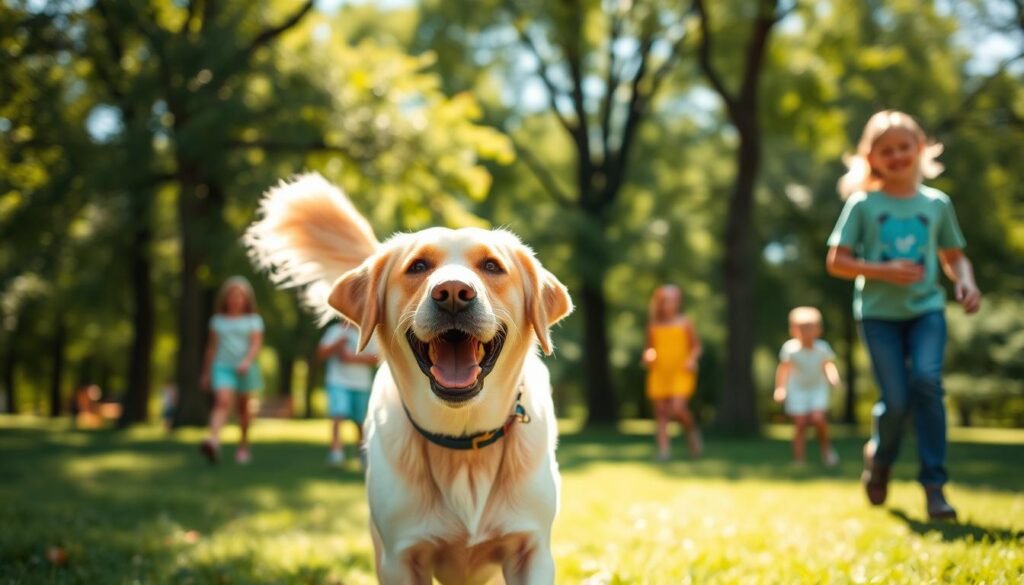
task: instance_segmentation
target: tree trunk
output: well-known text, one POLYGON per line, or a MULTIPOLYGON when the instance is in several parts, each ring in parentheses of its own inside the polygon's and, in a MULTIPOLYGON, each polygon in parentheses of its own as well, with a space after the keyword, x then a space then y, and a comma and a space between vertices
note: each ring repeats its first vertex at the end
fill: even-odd
POLYGON ((209 189, 201 180, 197 165, 184 163, 179 174, 180 191, 178 204, 181 262, 178 322, 178 349, 176 361, 177 383, 179 400, 175 416, 174 427, 206 425, 209 412, 209 399, 199 386, 207 330, 204 303, 204 289, 199 277, 199 272, 206 259, 205 249, 201 242, 204 237, 202 232, 204 215, 207 210, 200 193, 207 194, 209 189))
POLYGON ((958 402, 957 409, 958 409, 960 426, 965 427, 972 427, 972 410, 970 406, 964 403, 958 402))
POLYGON ((716 426, 729 433, 740 434, 756 433, 759 426, 756 410, 756 396, 752 373, 752 356, 754 348, 754 314, 753 291, 756 251, 753 219, 754 189, 760 160, 760 135, 755 110, 751 107, 740 120, 735 120, 740 139, 736 160, 737 176, 729 202, 726 232, 725 261, 725 278, 727 301, 727 321, 728 331, 725 386, 719 395, 716 426))
POLYGON ((17 360, 17 355, 15 351, 15 344, 13 340, 19 338, 13 331, 11 336, 8 340, 3 359, 3 382, 6 408, 6 412, 10 414, 18 414, 18 407, 16 397, 15 379, 17 360))
MULTIPOLYGON (((636 411, 636 417, 644 419, 654 419, 655 415, 652 408, 650 400, 647 399, 645 393, 641 391, 642 392, 636 392, 636 402, 637 406, 636 411)), ((697 409, 695 403, 691 401, 689 404, 691 411, 695 413, 697 409)))
POLYGON ((127 383, 122 402, 122 411, 118 421, 118 428, 125 428, 132 424, 145 422, 148 418, 148 408, 150 404, 152 355, 155 332, 155 312, 152 285, 152 263, 151 259, 153 190, 149 185, 152 162, 154 158, 152 132, 145 115, 140 115, 140 107, 122 97, 122 109, 129 138, 127 145, 132 151, 127 160, 141 173, 135 180, 129 180, 127 184, 129 205, 134 225, 129 253, 131 274, 130 281, 132 300, 132 325, 133 337, 130 351, 127 383))
POLYGON ((291 401, 293 389, 293 378, 295 361, 305 339, 306 324, 304 320, 305 315, 299 309, 295 325, 290 336, 275 349, 278 359, 279 376, 277 394, 286 397, 291 401))
POLYGON ((604 183, 604 178, 598 180, 598 173, 591 161, 589 151, 582 136, 575 136, 578 162, 577 179, 579 208, 586 220, 577 222, 575 240, 579 258, 576 263, 580 278, 579 304, 583 319, 584 333, 582 358, 587 410, 587 424, 610 424, 618 421, 618 407, 609 364, 609 346, 606 321, 607 305, 604 293, 604 285, 609 262, 606 250, 605 231, 607 208, 617 195, 614 191, 595 189, 595 182, 604 183))
POLYGON ((50 417, 59 417, 63 411, 63 404, 62 387, 65 365, 66 325, 59 308, 55 317, 56 321, 53 341, 51 347, 51 372, 50 395, 50 417))
POLYGON ((754 272, 758 256, 754 231, 754 194, 760 161, 761 131, 758 112, 759 84, 771 30, 778 21, 777 0, 759 2, 745 51, 745 61, 739 91, 735 94, 729 91, 712 61, 712 30, 704 1, 696 0, 694 5, 700 18, 701 40, 698 49, 698 61, 710 83, 725 103, 728 116, 740 137, 736 157, 736 179, 729 199, 724 260, 728 327, 725 386, 719 395, 716 425, 726 432, 744 434, 757 433, 756 394, 752 376, 752 356, 754 348, 754 272))
POLYGON ((854 358, 857 338, 856 331, 857 324, 848 305, 844 313, 844 334, 845 350, 844 354, 845 380, 846 387, 843 422, 849 424, 856 424, 856 391, 857 372, 854 358))
POLYGON ((106 397, 116 396, 112 384, 112 369, 109 363, 105 360, 100 360, 96 368, 97 372, 95 378, 95 383, 101 390, 103 396, 106 397))
MULTIPOLYGON (((210 396, 199 388, 203 356, 208 335, 208 323, 213 310, 215 287, 204 285, 199 276, 201 269, 211 269, 210 250, 216 250, 224 230, 221 218, 226 197, 221 186, 206 179, 199 163, 185 158, 179 152, 180 169, 178 178, 181 189, 178 204, 182 262, 180 282, 178 355, 176 363, 179 400, 174 423, 175 427, 205 425, 208 421, 210 396)), ((211 272, 220 275, 215 266, 211 272)))
POLYGON ((587 423, 614 423, 617 419, 617 403, 613 388, 609 360, 609 349, 606 324, 606 304, 601 283, 604 278, 585 281, 580 290, 580 303, 584 324, 583 369, 585 388, 587 396, 588 416, 587 423))
MULTIPOLYGON (((78 363, 78 375, 74 387, 77 388, 97 383, 97 379, 94 374, 96 360, 93 355, 88 355, 78 363)), ((107 392, 107 388, 100 386, 103 392, 107 392)))
POLYGON ((278 377, 277 394, 290 400, 292 395, 293 384, 292 382, 294 367, 294 356, 290 350, 278 351, 278 377))
POLYGON ((180 288, 178 323, 178 350, 176 364, 179 400, 175 418, 175 426, 194 425, 204 425, 208 415, 208 401, 199 388, 199 379, 201 374, 204 332, 202 323, 203 307, 202 287, 198 277, 197 270, 200 264, 195 242, 185 242, 191 238, 183 233, 182 254, 182 272, 180 276, 180 288))
MULTIPOLYGON (((130 354, 129 371, 122 412, 118 422, 118 428, 124 428, 132 424, 145 422, 148 418, 148 408, 150 400, 151 360, 155 328, 155 313, 151 277, 152 268, 149 255, 151 239, 150 218, 148 212, 144 212, 141 217, 136 218, 138 222, 134 235, 131 250, 132 289, 133 303, 132 325, 134 334, 130 354)), ((148 211, 148 202, 145 202, 145 210, 148 211)), ((145 197, 139 194, 134 197, 145 197)))

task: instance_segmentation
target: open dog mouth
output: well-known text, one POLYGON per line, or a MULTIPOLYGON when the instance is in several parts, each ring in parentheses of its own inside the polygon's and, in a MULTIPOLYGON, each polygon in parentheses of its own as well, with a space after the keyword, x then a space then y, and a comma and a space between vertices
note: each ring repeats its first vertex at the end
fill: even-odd
POLYGON ((410 346, 421 370, 431 380, 431 388, 435 395, 448 402, 455 403, 465 402, 475 396, 482 390, 484 379, 493 368, 501 352, 507 331, 503 325, 490 342, 485 342, 459 329, 448 329, 428 341, 421 341, 410 328, 406 334, 410 346))

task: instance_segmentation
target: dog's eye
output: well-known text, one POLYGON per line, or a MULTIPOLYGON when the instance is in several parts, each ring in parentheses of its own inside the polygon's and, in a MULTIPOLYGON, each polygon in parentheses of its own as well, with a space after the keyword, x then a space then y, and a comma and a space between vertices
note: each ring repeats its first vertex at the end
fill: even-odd
POLYGON ((430 264, 425 260, 421 259, 417 259, 410 264, 406 271, 407 274, 418 274, 426 272, 430 269, 430 264))
POLYGON ((492 259, 489 259, 484 261, 481 265, 481 269, 486 272, 494 274, 502 274, 505 272, 501 266, 498 262, 492 259))

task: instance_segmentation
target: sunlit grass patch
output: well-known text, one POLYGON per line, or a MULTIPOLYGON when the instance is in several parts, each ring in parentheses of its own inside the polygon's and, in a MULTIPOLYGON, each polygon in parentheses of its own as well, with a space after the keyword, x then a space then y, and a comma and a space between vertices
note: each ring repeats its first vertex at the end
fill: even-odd
MULTIPOLYGON (((1017 583, 1024 580, 1024 473, 1019 464, 1023 434, 1012 431, 953 434, 950 496, 961 512, 961 524, 927 523, 921 490, 914 482, 913 444, 897 470, 888 507, 868 508, 857 483, 860 441, 855 432, 838 433, 842 468, 829 472, 813 463, 801 469, 790 466, 786 428, 769 429, 769 437, 760 440, 708 439, 706 457, 696 462, 681 457, 667 464, 653 463, 654 447, 643 423, 630 423, 622 434, 607 430, 565 435, 558 451, 564 478, 561 511, 553 533, 559 583, 925 583, 1017 583)), ((355 462, 339 470, 326 467, 326 421, 261 421, 255 429, 254 464, 242 468, 232 463, 230 444, 220 467, 207 466, 194 449, 203 432, 194 429, 169 436, 153 426, 124 433, 70 431, 66 425, 0 418, 0 502, 0 583, 375 583, 362 476, 355 462)))

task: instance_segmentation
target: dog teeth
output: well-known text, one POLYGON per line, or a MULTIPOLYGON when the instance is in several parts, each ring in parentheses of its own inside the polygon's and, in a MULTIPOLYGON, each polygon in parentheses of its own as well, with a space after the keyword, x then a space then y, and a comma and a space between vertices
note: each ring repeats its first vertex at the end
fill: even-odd
POLYGON ((483 344, 478 342, 477 345, 477 359, 478 363, 482 361, 486 353, 485 349, 483 344))
POLYGON ((429 358, 433 364, 437 362, 437 355, 436 348, 434 343, 430 343, 428 346, 428 352, 429 358))

